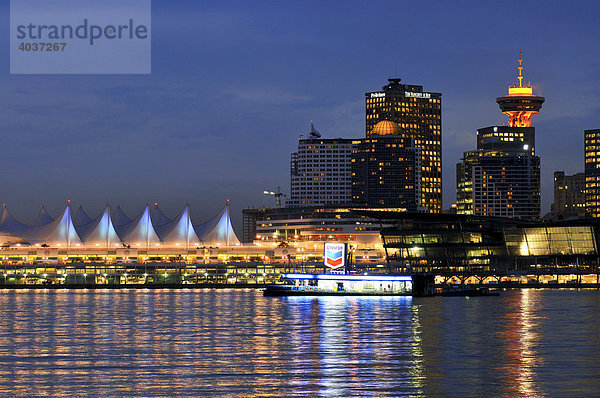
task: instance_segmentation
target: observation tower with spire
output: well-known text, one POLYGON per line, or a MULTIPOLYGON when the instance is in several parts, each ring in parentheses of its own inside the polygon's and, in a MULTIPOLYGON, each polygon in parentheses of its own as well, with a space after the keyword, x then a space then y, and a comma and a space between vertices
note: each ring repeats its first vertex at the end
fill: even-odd
POLYGON ((520 55, 518 62, 518 84, 509 88, 507 96, 501 97, 496 100, 504 114, 510 116, 509 126, 490 126, 477 129, 477 150, 464 152, 461 162, 457 164, 457 213, 489 216, 506 217, 532 220, 540 217, 540 157, 535 154, 535 128, 531 126, 531 116, 539 112, 545 99, 534 95, 530 84, 523 85, 522 64, 523 60, 520 55))
POLYGON ((539 112, 545 100, 544 97, 534 95, 533 90, 530 83, 524 86, 522 72, 523 68, 522 64, 523 60, 520 52, 518 63, 518 85, 511 86, 508 90, 509 94, 503 97, 498 97, 496 100, 503 113, 509 116, 509 127, 531 127, 531 116, 539 112))

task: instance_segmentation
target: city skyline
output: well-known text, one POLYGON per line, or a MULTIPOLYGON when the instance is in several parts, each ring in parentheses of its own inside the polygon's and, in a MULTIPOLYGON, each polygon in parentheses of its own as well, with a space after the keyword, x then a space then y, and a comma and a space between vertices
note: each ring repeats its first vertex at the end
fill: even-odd
POLYGON ((0 42, 5 62, 0 63, 0 307, 0 396, 324 396, 328 397, 415 396, 596 396, 600 390, 600 341, 597 337, 600 281, 600 59, 597 50, 599 1, 385 1, 204 2, 184 0, 9 0, 0 3, 1 24, 9 39, 0 42))
MULTIPOLYGON (((535 92, 545 97, 544 111, 535 117, 537 152, 542 162, 542 214, 550 210, 553 173, 559 169, 571 174, 583 171, 583 130, 598 128, 597 106, 600 95, 598 70, 599 56, 590 51, 599 28, 594 24, 600 5, 583 1, 576 9, 558 2, 545 3, 544 10, 525 4, 520 15, 513 13, 517 4, 453 6, 441 2, 410 6, 391 5, 255 5, 251 8, 243 3, 208 7, 179 2, 153 2, 153 74, 149 76, 127 75, 65 76, 9 75, 7 62, 2 63, 4 90, 0 98, 3 112, 4 149, 0 167, 6 170, 1 200, 23 222, 43 204, 55 218, 69 198, 92 214, 100 212, 107 202, 121 205, 130 217, 138 213, 140 203, 157 201, 172 218, 186 201, 206 211, 198 217, 208 219, 227 198, 231 199, 234 221, 239 229, 242 208, 274 205, 273 199, 261 193, 282 186, 287 193, 289 180, 289 154, 296 149, 298 135, 307 132, 311 118, 325 138, 355 138, 364 136, 364 93, 382 86, 389 77, 399 76, 405 84, 421 84, 429 91, 442 92, 443 208, 454 202, 454 165, 464 151, 472 148, 477 127, 507 123, 494 100, 516 82, 518 51, 523 50, 525 80, 533 83, 535 92), (391 24, 399 13, 423 17, 402 20, 402 24, 391 24)), ((4 16, 9 12, 7 3, 0 8, 4 16)))

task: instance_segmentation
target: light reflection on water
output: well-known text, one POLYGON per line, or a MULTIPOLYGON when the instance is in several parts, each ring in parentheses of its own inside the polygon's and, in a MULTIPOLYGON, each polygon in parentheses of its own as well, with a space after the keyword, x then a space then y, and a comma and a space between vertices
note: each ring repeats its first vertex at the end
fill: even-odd
POLYGON ((317 297, 265 298, 255 290, 0 290, 0 396, 169 396, 447 396, 596 396, 600 390, 600 319, 600 295, 599 291, 529 290, 503 292, 501 297, 460 298, 360 297, 317 297))

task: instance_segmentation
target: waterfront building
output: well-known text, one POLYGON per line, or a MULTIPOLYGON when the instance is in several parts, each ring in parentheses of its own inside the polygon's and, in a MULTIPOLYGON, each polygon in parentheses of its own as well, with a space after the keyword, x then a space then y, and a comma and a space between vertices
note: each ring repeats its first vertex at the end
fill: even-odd
POLYGON ((457 214, 485 215, 525 219, 537 219, 540 215, 540 158, 535 155, 535 128, 531 126, 531 116, 539 111, 545 98, 533 95, 531 86, 522 86, 522 59, 519 59, 519 84, 509 88, 509 95, 497 99, 502 111, 510 117, 509 126, 491 126, 477 130, 477 150, 464 152, 463 157, 456 167, 457 214))
MULTIPOLYGON (((425 272, 436 277, 437 283, 500 283, 513 281, 563 284, 598 283, 600 258, 598 251, 600 236, 600 219, 584 218, 550 222, 528 221, 511 218, 447 214, 410 213, 398 209, 312 208, 299 208, 256 210, 257 230, 263 233, 249 245, 187 247, 177 244, 143 247, 122 244, 111 248, 84 244, 99 231, 106 220, 106 209, 101 214, 100 221, 91 226, 87 234, 80 228, 75 231, 82 235, 83 245, 44 247, 14 240, 0 250, 0 285, 99 285, 237 283, 255 284, 276 281, 282 274, 291 272, 322 273, 324 242, 347 243, 352 260, 351 268, 359 273, 406 272, 425 272)), ((187 216, 183 210, 174 224, 185 227, 187 216)), ((8 235, 0 231, 0 240, 8 235)), ((158 227, 159 237, 164 236, 158 227)))
POLYGON ((348 204, 351 200, 352 181, 351 172, 351 159, 354 146, 351 139, 336 138, 332 139, 324 139, 315 131, 311 120, 311 131, 307 137, 299 139, 297 152, 291 153, 290 172, 290 197, 287 203, 287 207, 308 206, 316 206, 332 204, 348 204))
POLYGON ((365 93, 366 111, 366 136, 387 134, 400 136, 412 139, 412 146, 421 150, 421 194, 419 206, 430 212, 439 213, 442 209, 442 160, 441 117, 441 93, 423 92, 423 86, 402 84, 400 78, 393 78, 379 91, 365 93), (378 124, 382 121, 389 122, 384 126, 378 124), (374 131, 376 125, 378 129, 374 131))
POLYGON ((368 218, 354 214, 351 206, 332 206, 312 206, 281 208, 243 209, 244 232, 245 230, 244 241, 262 245, 278 244, 312 250, 322 247, 324 242, 330 241, 347 243, 360 250, 382 250, 379 232, 380 226, 368 218))
POLYGON ((245 220, 250 213, 256 221, 254 228, 259 231, 251 243, 243 244, 238 242, 230 223, 228 205, 209 222, 198 224, 192 222, 191 212, 187 204, 178 216, 159 226, 152 224, 151 209, 147 206, 124 227, 116 226, 108 207, 89 223, 77 226, 69 223, 69 207, 45 232, 49 234, 37 244, 2 231, 12 227, 30 238, 35 234, 41 236, 39 227, 30 227, 20 223, 4 208, 0 221, 0 285, 88 285, 238 283, 256 284, 276 281, 281 274, 296 271, 318 273, 323 269, 323 247, 325 242, 346 242, 352 254, 354 269, 363 272, 377 272, 384 268, 385 257, 379 232, 380 225, 365 217, 353 214, 349 207, 305 207, 244 210, 245 220), (134 239, 154 238, 155 233, 161 242, 147 245, 134 239), (75 231, 68 242, 62 231, 75 231), (121 237, 132 235, 131 241, 121 237))
POLYGON ((585 194, 586 212, 593 217, 600 217, 600 129, 584 130, 585 160, 585 194))
POLYGON ((556 171, 554 174, 554 201, 551 205, 551 213, 558 216, 572 215, 585 216, 585 173, 579 173, 572 175, 565 175, 564 171, 556 171))
POLYGON ((496 217, 450 214, 431 215, 433 214, 389 212, 384 210, 356 210, 355 212, 378 221, 387 227, 381 229, 382 239, 387 258, 391 261, 390 268, 419 272, 438 272, 451 270, 463 272, 470 271, 487 272, 552 269, 554 273, 572 273, 574 268, 585 269, 594 273, 598 273, 600 234, 600 222, 596 219, 576 219, 551 222, 545 222, 496 217))
POLYGON ((421 206, 421 159, 422 150, 412 145, 413 139, 400 134, 387 134, 387 130, 398 129, 392 121, 381 121, 374 128, 372 133, 368 138, 354 141, 355 147, 352 157, 352 203, 359 207, 381 207, 400 208, 413 212, 426 210, 421 206))

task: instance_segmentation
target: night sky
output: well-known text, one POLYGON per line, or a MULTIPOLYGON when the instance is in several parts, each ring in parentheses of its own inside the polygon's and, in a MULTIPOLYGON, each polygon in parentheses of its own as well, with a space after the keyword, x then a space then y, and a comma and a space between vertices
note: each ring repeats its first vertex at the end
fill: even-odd
MULTIPOLYGON (((219 211, 226 199, 230 197, 235 225, 240 226, 242 208, 274 205, 274 200, 261 194, 264 189, 289 190, 289 154, 295 151, 298 135, 308 131, 311 118, 324 137, 364 137, 364 92, 378 90, 395 73, 406 83, 423 85, 426 91, 442 92, 444 208, 455 201, 455 165, 465 150, 474 149, 476 128, 509 122, 494 102, 516 81, 518 50, 523 50, 525 81, 531 81, 536 94, 547 97, 541 112, 534 116, 537 152, 542 161, 542 213, 547 212, 552 201, 552 173, 561 168, 568 174, 583 171, 583 129, 600 128, 600 1, 480 2, 341 1, 337 2, 220 2, 216 6, 189 0, 152 1, 152 75, 9 75, 8 39, 0 42, 5 61, 1 63, 0 117, 2 140, 0 162, 0 198, 19 219, 33 223, 41 203, 56 217, 68 198, 95 216, 107 203, 120 204, 131 217, 138 213, 146 202, 158 202, 167 215, 174 217, 189 199, 198 220, 207 220, 219 211)), ((0 8, 5 36, 9 34, 8 0, 0 8)))

